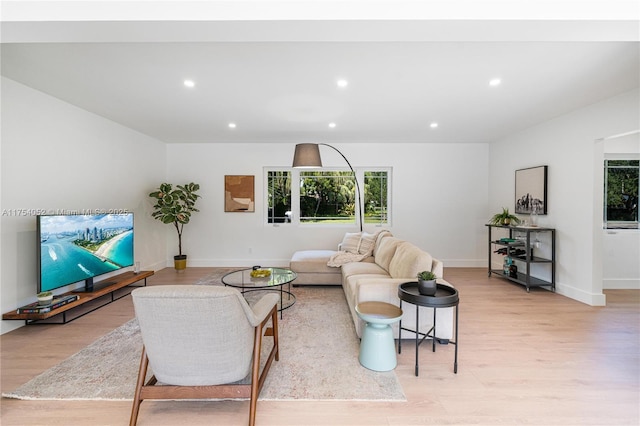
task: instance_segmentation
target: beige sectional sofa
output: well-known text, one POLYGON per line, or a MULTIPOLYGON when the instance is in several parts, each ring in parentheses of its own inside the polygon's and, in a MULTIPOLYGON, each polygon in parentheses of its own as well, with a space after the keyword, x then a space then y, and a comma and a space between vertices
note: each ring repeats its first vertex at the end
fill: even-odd
MULTIPOLYGON (((449 285, 443 278, 443 263, 411 243, 392 236, 389 232, 381 232, 376 235, 375 243, 371 254, 361 253, 362 260, 347 262, 338 267, 329 267, 327 263, 344 253, 339 250, 308 250, 294 253, 290 263, 290 267, 298 276, 293 285, 341 284, 355 325, 357 335, 361 337, 364 324, 355 311, 355 306, 359 303, 369 301, 383 301, 399 306, 400 301, 397 295, 399 284, 416 280, 417 272, 429 270, 436 274, 439 283, 449 285)), ((439 308, 437 312, 437 337, 441 339, 451 339, 453 330, 453 308, 439 308)), ((405 302, 403 306, 402 327, 415 328, 416 306, 405 302)), ((433 309, 421 307, 419 315, 421 332, 427 332, 433 325, 433 309)), ((403 331, 402 338, 416 338, 414 333, 403 331)), ((398 323, 393 325, 394 337, 398 338, 398 323)))

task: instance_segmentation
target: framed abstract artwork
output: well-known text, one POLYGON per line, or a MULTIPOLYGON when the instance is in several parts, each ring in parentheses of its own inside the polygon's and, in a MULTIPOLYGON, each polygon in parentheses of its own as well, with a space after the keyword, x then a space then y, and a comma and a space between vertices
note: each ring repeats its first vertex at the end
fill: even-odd
POLYGON ((538 215, 543 215, 547 214, 547 165, 517 170, 515 172, 515 213, 526 214, 530 213, 535 209, 538 215))
POLYGON ((254 175, 225 175, 225 212, 255 212, 254 175))

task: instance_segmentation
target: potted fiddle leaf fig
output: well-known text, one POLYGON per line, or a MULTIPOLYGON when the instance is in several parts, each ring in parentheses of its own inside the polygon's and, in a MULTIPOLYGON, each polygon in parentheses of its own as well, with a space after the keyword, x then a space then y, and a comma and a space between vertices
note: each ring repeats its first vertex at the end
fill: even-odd
POLYGON ((149 197, 153 198, 157 201, 154 206, 154 211, 151 216, 165 224, 171 224, 175 227, 178 237, 178 255, 174 256, 174 265, 176 270, 181 270, 186 269, 187 255, 182 253, 182 237, 184 225, 189 223, 192 213, 200 211, 195 206, 196 202, 200 195, 196 194, 200 187, 199 184, 191 183, 183 185, 176 185, 175 190, 172 184, 163 182, 157 190, 149 194, 149 197))
POLYGON ((436 276, 433 272, 429 271, 422 271, 417 274, 418 282, 418 290, 421 295, 433 296, 436 292, 437 288, 436 280, 436 276))
POLYGON ((519 224, 522 221, 518 217, 510 213, 508 208, 503 208, 502 213, 498 213, 493 216, 490 220, 490 225, 503 225, 508 226, 513 223, 515 225, 519 224))

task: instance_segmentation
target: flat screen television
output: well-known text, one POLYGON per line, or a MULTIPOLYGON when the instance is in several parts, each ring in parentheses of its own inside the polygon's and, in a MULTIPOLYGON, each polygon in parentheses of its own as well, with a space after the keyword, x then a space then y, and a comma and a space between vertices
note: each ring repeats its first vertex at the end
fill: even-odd
POLYGON ((123 213, 119 214, 57 215, 42 215, 37 217, 38 277, 38 292, 48 291, 83 281, 85 286, 76 290, 90 292, 110 283, 104 282, 94 284, 93 279, 98 276, 132 266, 134 262, 134 222, 133 213, 123 213))

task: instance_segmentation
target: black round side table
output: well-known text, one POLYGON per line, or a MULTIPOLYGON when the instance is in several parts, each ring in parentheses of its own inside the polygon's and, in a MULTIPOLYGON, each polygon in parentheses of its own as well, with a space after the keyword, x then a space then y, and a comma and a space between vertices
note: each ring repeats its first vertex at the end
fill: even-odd
POLYGON ((420 344, 428 337, 432 337, 432 351, 435 352, 436 332, 436 312, 438 308, 455 307, 455 330, 454 335, 455 341, 449 341, 448 343, 455 345, 454 366, 454 373, 457 374, 458 340, 458 315, 459 295, 456 289, 448 285, 438 283, 435 296, 427 296, 419 294, 417 282, 407 282, 399 285, 398 290, 398 296, 400 300, 400 309, 402 309, 402 301, 416 305, 416 320, 415 329, 403 328, 401 319, 399 325, 398 353, 401 353, 401 338, 402 330, 409 331, 415 333, 416 338, 415 353, 415 375, 418 376, 419 367, 418 364, 418 349, 420 344), (425 333, 419 331, 419 307, 433 307, 433 326, 425 333))

